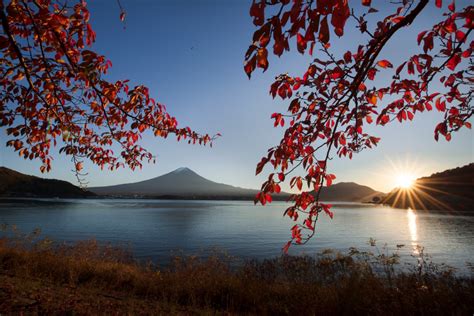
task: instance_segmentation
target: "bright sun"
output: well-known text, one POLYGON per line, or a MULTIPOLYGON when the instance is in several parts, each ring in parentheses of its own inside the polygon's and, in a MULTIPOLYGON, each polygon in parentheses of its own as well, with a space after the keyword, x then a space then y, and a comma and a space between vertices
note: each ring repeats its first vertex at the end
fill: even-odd
POLYGON ((397 186, 402 188, 406 189, 410 188, 413 184, 414 182, 414 178, 412 175, 404 173, 397 175, 397 186))

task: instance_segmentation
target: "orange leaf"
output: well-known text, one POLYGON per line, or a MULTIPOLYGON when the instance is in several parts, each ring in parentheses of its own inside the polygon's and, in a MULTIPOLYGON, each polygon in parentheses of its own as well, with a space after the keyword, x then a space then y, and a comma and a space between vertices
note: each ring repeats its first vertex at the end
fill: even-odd
POLYGON ((387 60, 382 60, 377 63, 380 67, 385 68, 391 68, 394 66, 387 60))
POLYGON ((83 162, 77 162, 75 166, 76 167, 76 171, 78 171, 78 172, 82 170, 83 168, 83 162))
POLYGON ((268 62, 267 58, 268 54, 267 49, 263 47, 264 48, 260 48, 257 52, 257 67, 262 68, 263 68, 264 72, 268 67, 268 62))
POLYGON ((377 103, 377 96, 375 94, 371 94, 371 95, 366 96, 368 102, 374 105, 378 104, 377 103))

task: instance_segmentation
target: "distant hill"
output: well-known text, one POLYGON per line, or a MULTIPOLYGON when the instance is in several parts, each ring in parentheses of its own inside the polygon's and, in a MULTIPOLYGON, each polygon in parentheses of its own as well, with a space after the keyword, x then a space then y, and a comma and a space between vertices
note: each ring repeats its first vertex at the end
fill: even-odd
POLYGON ((377 191, 367 186, 362 185, 352 182, 341 182, 332 185, 332 186, 323 188, 320 195, 320 200, 325 201, 334 201, 357 202, 371 202, 375 196, 381 198, 385 194, 377 191))
MULTIPOLYGON (((93 192, 99 195, 121 197, 148 197, 176 199, 184 198, 201 199, 234 199, 253 200, 258 191, 253 189, 247 189, 211 181, 201 176, 188 168, 180 168, 164 175, 140 182, 109 186, 88 188, 93 192)), ((328 188, 324 188, 321 196, 322 200, 331 201, 337 201, 366 202, 371 201, 374 196, 383 194, 372 189, 366 186, 359 185, 355 183, 338 183, 328 188)), ((281 193, 272 197, 277 200, 287 200, 290 193, 281 193)))
POLYGON ((258 192, 258 190, 246 189, 225 184, 213 182, 199 175, 188 168, 178 168, 170 173, 140 182, 100 187, 93 187, 89 189, 96 194, 110 196, 125 196, 146 197, 169 198, 191 198, 195 199, 199 198, 208 199, 216 198, 229 199, 253 199, 258 192))
POLYGON ((398 188, 390 192, 382 202, 397 208, 410 208, 420 210, 424 209, 429 210, 468 211, 474 212, 474 163, 471 164, 437 173, 430 176, 417 179, 410 190, 402 189, 398 188))
POLYGON ((86 197, 95 195, 94 193, 86 191, 68 182, 54 179, 46 179, 23 174, 5 167, 0 167, 0 196, 5 197, 49 197, 72 198, 86 197))

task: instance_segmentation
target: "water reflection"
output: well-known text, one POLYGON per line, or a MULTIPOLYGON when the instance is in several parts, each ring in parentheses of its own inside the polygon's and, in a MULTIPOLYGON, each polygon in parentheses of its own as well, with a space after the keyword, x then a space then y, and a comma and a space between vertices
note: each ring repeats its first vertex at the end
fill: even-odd
MULTIPOLYGON (((59 242, 68 242, 93 238, 102 241, 130 245, 138 259, 150 259, 159 264, 167 264, 172 251, 181 250, 190 255, 197 254, 203 249, 217 246, 226 249, 231 255, 243 258, 267 258, 281 255, 281 247, 288 240, 289 228, 293 223, 292 219, 282 217, 282 211, 288 206, 283 202, 275 202, 265 206, 254 206, 252 202, 242 201, 176 201, 154 200, 65 200, 68 204, 54 205, 44 200, 33 203, 0 204, 0 224, 16 224, 21 232, 28 233, 39 227, 43 235, 59 242)), ((338 206, 336 215, 333 220, 326 216, 321 217, 315 238, 305 246, 290 248, 290 254, 313 254, 329 248, 345 252, 353 246, 365 251, 372 250, 366 244, 370 237, 378 238, 379 244, 387 243, 390 248, 398 244, 408 245, 400 253, 402 261, 413 263, 412 255, 419 257, 416 247, 423 246, 432 257, 434 262, 447 264, 469 273, 464 262, 474 262, 474 216, 454 216, 433 212, 422 212, 371 205, 345 203, 338 206)))
POLYGON ((411 242, 413 249, 414 254, 419 254, 417 240, 418 242, 417 227, 417 216, 414 211, 410 208, 407 211, 408 224, 411 242))

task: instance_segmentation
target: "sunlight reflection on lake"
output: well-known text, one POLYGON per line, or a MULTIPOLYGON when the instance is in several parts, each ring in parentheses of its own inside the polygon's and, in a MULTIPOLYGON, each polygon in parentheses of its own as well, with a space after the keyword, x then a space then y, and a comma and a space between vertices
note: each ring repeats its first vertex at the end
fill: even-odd
POLYGON ((411 244, 413 248, 413 253, 415 254, 419 254, 418 246, 417 241, 418 241, 417 226, 417 216, 414 211, 410 208, 407 210, 408 226, 411 240, 411 244))

